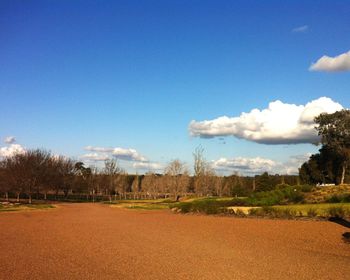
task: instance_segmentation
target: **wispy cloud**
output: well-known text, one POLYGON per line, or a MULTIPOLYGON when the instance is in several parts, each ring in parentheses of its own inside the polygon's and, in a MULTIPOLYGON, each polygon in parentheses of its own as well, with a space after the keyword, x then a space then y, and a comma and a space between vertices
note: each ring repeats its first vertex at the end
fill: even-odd
POLYGON ((295 33, 305 33, 309 30, 309 26, 307 25, 302 25, 304 26, 300 26, 292 29, 292 32, 295 33))
POLYGON ((343 106, 326 97, 321 97, 304 105, 300 105, 284 103, 280 101, 270 102, 268 108, 262 110, 258 109, 254 109, 247 113, 243 113, 239 116, 235 117, 224 116, 211 120, 198 121, 192 120, 189 125, 189 131, 192 136, 196 137, 207 138, 227 136, 232 136, 248 140, 259 143, 268 144, 286 144, 309 143, 315 143, 319 141, 319 137, 315 129, 314 118, 321 113, 331 113, 343 109, 343 106))
POLYGON ((93 162, 104 161, 111 158, 108 154, 100 153, 89 153, 82 155, 80 158, 83 160, 91 161, 93 162))
POLYGON ((323 56, 310 66, 309 69, 311 71, 332 72, 337 72, 350 71, 350 51, 347 52, 334 57, 332 57, 325 55, 323 56))
POLYGON ((113 157, 117 159, 128 161, 134 161, 147 162, 148 160, 134 149, 129 148, 111 147, 100 147, 88 146, 84 148, 87 151, 93 152, 94 153, 87 154, 82 156, 82 157, 89 158, 93 159, 95 157, 96 159, 101 158, 101 159, 107 157, 113 157))
POLYGON ((298 174, 298 170, 301 165, 306 161, 307 161, 311 154, 306 154, 302 155, 291 156, 288 160, 284 162, 280 162, 265 158, 258 157, 252 158, 241 157, 231 158, 221 158, 210 162, 212 168, 218 171, 221 171, 229 173, 237 172, 243 175, 258 175, 264 172, 268 172, 272 174, 286 174, 293 175, 298 174))
POLYGON ((151 171, 159 171, 164 169, 165 168, 164 165, 156 162, 137 162, 133 163, 133 168, 144 170, 151 171))
POLYGON ((7 136, 6 138, 5 136, 4 143, 9 144, 14 144, 16 142, 16 138, 13 136, 7 136))

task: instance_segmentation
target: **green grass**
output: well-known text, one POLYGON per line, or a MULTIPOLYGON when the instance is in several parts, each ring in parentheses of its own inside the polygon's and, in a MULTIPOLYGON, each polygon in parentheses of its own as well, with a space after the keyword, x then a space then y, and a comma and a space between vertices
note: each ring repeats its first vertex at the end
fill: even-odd
POLYGON ((0 204, 0 212, 9 212, 18 211, 31 210, 46 209, 55 208, 55 206, 50 204, 14 204, 6 205, 0 204))
POLYGON ((318 204, 307 204, 289 205, 277 206, 273 206, 271 207, 280 210, 290 209, 294 210, 298 214, 304 216, 311 216, 314 212, 316 216, 321 216, 325 217, 329 216, 329 213, 332 209, 337 208, 343 208, 350 216, 350 203, 339 203, 335 204, 331 203, 322 203, 318 204))
POLYGON ((104 203, 109 204, 111 204, 111 207, 120 208, 132 209, 137 210, 156 210, 169 209, 169 204, 174 202, 172 200, 166 199, 159 199, 155 200, 121 200, 113 201, 112 203, 106 202, 104 203))
MULTIPOLYGON (((114 201, 111 206, 114 207, 138 210, 153 210, 174 209, 175 212, 188 213, 221 214, 226 214, 240 216, 265 216, 275 218, 288 218, 309 217, 313 218, 320 217, 329 217, 333 216, 346 217, 350 217, 350 203, 343 203, 299 204, 277 205, 263 205, 249 204, 249 200, 246 198, 238 198, 226 197, 222 198, 214 197, 191 198, 180 202, 175 202, 168 199, 148 200, 122 200, 114 201)), ((261 196, 263 201, 266 197, 266 193, 261 196)))
POLYGON ((161 210, 168 209, 168 207, 167 205, 153 204, 145 204, 143 205, 134 205, 126 206, 125 208, 129 209, 142 210, 161 210))

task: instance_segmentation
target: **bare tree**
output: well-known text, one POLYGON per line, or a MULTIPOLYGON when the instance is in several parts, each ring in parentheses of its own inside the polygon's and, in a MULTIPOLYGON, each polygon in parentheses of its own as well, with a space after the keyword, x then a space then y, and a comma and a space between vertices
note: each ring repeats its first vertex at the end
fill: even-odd
POLYGON ((204 157, 204 149, 200 146, 198 146, 193 154, 194 160, 194 189, 195 193, 201 196, 206 192, 205 187, 206 189, 206 185, 207 178, 205 178, 208 172, 208 165, 204 157))
POLYGON ((219 196, 219 197, 223 196, 224 186, 224 178, 220 176, 215 176, 214 179, 215 195, 219 196))
POLYGON ((195 177, 199 177, 204 174, 206 167, 206 161, 204 157, 204 149, 200 146, 198 146, 193 154, 194 160, 194 175, 195 177))
POLYGON ((6 201, 10 200, 9 199, 9 191, 11 190, 9 185, 7 181, 6 170, 5 166, 5 162, 4 161, 0 161, 0 193, 3 193, 5 196, 6 201))
POLYGON ((176 160, 171 161, 168 165, 165 170, 165 175, 167 176, 168 180, 169 191, 173 194, 175 200, 178 201, 180 196, 179 197, 180 193, 183 193, 187 191, 188 183, 189 185, 189 180, 188 171, 185 164, 180 161, 181 160, 176 159, 176 160))
POLYGON ((128 190, 129 185, 128 174, 124 171, 123 171, 117 176, 116 183, 116 194, 120 194, 119 195, 120 200, 123 196, 125 200, 126 198, 126 194, 128 190))
POLYGON ((113 159, 110 159, 105 161, 104 174, 107 178, 106 193, 108 195, 110 203, 111 201, 112 203, 112 192, 114 192, 116 188, 116 181, 117 177, 122 171, 120 167, 118 165, 117 161, 113 159))
POLYGON ((29 203, 32 203, 32 196, 34 192, 38 193, 44 188, 45 188, 48 181, 51 181, 50 163, 52 156, 49 152, 42 150, 36 149, 38 150, 28 150, 22 154, 17 154, 10 157, 5 158, 4 162, 5 174, 7 183, 12 191, 16 192, 18 201, 21 191, 27 194, 29 203))
POLYGON ((159 186, 160 181, 157 175, 151 172, 146 174, 145 175, 141 183, 141 188, 142 192, 147 193, 147 194, 155 199, 159 196, 160 190, 160 184, 159 186))
POLYGON ((137 199, 139 195, 139 191, 140 183, 139 175, 136 175, 132 183, 132 184, 131 188, 133 193, 133 197, 135 200, 137 196, 137 199))

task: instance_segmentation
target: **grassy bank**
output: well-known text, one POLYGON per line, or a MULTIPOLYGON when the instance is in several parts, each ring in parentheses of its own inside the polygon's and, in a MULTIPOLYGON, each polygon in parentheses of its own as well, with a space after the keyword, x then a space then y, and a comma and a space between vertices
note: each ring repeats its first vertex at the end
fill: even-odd
POLYGON ((55 208, 55 206, 50 204, 26 204, 8 203, 0 203, 0 212, 7 212, 20 211, 31 210, 48 209, 55 208))
POLYGON ((169 209, 169 204, 173 203, 174 202, 168 199, 158 199, 156 200, 118 200, 111 202, 113 203, 106 202, 104 203, 112 205, 110 207, 117 208, 133 209, 138 210, 160 210, 169 209))
POLYGON ((345 217, 350 217, 350 203, 334 203, 306 204, 273 205, 273 206, 266 205, 262 206, 247 206, 244 199, 226 199, 206 198, 204 199, 200 199, 170 204, 169 207, 173 209, 174 212, 189 213, 219 214, 223 214, 239 216, 264 216, 280 218, 293 218, 308 217, 312 218, 345 217))

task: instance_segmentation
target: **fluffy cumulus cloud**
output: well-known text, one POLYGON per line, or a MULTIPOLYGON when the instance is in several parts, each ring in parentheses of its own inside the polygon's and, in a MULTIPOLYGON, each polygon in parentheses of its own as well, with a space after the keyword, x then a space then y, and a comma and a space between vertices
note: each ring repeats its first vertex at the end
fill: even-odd
POLYGON ((229 158, 219 158, 221 159, 211 161, 211 167, 216 170, 228 173, 238 172, 239 174, 246 175, 258 175, 264 172, 268 172, 271 174, 298 174, 298 169, 310 156, 310 154, 303 155, 292 156, 285 162, 279 162, 269 159, 258 157, 252 158, 248 158, 240 157, 228 159, 229 158))
POLYGON ((16 140, 14 136, 7 136, 6 138, 5 136, 4 143, 9 144, 13 144, 17 141, 16 140))
POLYGON ((292 32, 295 33, 305 33, 309 30, 309 26, 307 25, 302 25, 304 26, 300 26, 292 29, 292 32))
POLYGON ((94 160, 104 160, 109 158, 112 157, 123 160, 128 161, 134 161, 147 162, 148 160, 143 156, 138 153, 135 149, 126 148, 114 147, 116 148, 102 147, 98 147, 88 146, 84 148, 87 151, 93 152, 82 156, 84 158, 94 160))
POLYGON ((143 170, 160 171, 164 169, 164 166, 162 164, 154 162, 136 162, 134 163, 133 164, 133 168, 143 170))
POLYGON ((237 117, 232 117, 224 116, 211 120, 198 121, 192 120, 189 125, 190 134, 195 137, 210 138, 214 137, 231 136, 259 143, 270 144, 286 144, 309 143, 315 143, 320 140, 315 129, 314 118, 321 113, 331 113, 343 109, 342 105, 333 101, 332 99, 326 97, 322 97, 303 105, 299 105, 284 103, 278 100, 270 103, 268 108, 262 110, 254 109, 247 113, 243 113, 237 117))
POLYGON ((16 154, 23 153, 25 152, 25 148, 23 147, 19 144, 9 144, 9 145, 4 147, 0 147, 0 157, 8 157, 12 156, 16 154))
POLYGON ((326 55, 323 56, 310 66, 309 70, 312 71, 336 72, 346 71, 350 71, 350 51, 347 52, 334 57, 330 57, 326 55))

